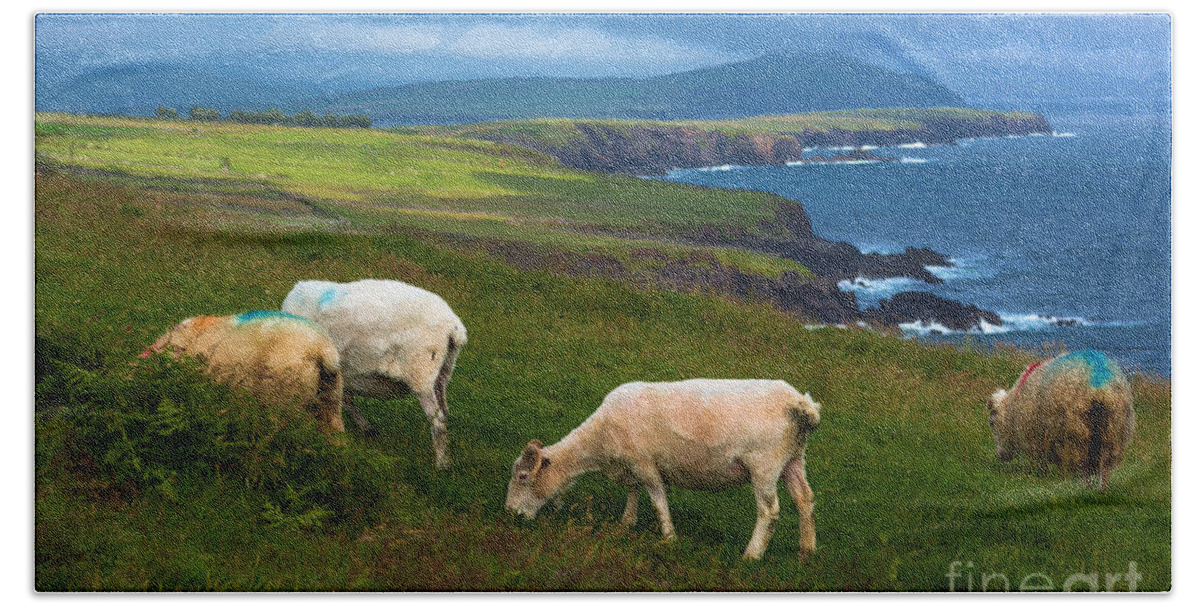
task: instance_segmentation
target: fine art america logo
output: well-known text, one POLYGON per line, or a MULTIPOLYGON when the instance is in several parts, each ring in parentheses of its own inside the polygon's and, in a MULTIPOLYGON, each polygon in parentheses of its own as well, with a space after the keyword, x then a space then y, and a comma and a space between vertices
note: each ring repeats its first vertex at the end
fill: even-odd
MULTIPOLYGON (((1009 578, 1005 573, 997 572, 986 573, 976 570, 973 562, 954 561, 950 563, 946 576, 949 584, 949 591, 984 591, 1005 592, 1014 590, 1009 578)), ((1103 581, 1099 572, 1081 573, 1074 573, 1064 579, 1061 586, 1061 591, 1115 591, 1120 590, 1137 591, 1137 583, 1144 578, 1137 570, 1137 562, 1129 561, 1126 572, 1104 573, 1103 581)), ((1034 572, 1022 577, 1016 587, 1015 591, 1055 591, 1059 589, 1052 577, 1044 573, 1034 572)))

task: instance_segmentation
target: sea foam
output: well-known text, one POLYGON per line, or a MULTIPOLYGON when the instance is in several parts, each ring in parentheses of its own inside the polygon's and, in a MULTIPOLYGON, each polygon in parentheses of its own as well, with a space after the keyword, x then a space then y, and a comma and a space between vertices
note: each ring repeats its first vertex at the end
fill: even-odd
POLYGON ((925 283, 916 279, 905 277, 892 277, 877 279, 872 279, 861 277, 857 277, 853 279, 845 279, 838 282, 838 287, 841 291, 854 293, 860 306, 865 309, 877 305, 880 301, 903 291, 909 291, 925 283))

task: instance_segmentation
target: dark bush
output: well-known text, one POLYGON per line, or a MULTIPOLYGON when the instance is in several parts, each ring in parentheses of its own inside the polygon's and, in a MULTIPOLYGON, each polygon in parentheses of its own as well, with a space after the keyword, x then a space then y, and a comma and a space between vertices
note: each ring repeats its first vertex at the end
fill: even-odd
POLYGON ((381 453, 350 442, 350 437, 329 438, 319 430, 313 417, 297 409, 263 406, 244 392, 209 382, 194 361, 178 361, 166 356, 153 356, 121 370, 98 372, 56 359, 43 362, 43 372, 36 388, 39 432, 38 468, 54 461, 117 493, 157 491, 172 501, 178 497, 181 485, 218 479, 236 482, 260 502, 266 522, 310 527, 349 519, 371 519, 376 507, 392 487, 395 462, 381 453))

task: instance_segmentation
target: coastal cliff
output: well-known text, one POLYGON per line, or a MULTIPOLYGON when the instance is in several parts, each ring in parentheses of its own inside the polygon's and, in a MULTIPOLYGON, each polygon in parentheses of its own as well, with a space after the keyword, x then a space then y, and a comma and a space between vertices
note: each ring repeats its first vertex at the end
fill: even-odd
MULTIPOLYGON (((935 285, 944 282, 927 268, 954 264, 944 255, 931 249, 911 247, 897 254, 863 253, 848 242, 830 241, 815 234, 803 204, 783 199, 777 204, 774 221, 764 222, 756 232, 713 226, 674 236, 673 241, 703 245, 731 247, 775 255, 801 263, 816 276, 801 277, 788 271, 772 278, 746 273, 704 256, 668 261, 652 271, 639 273, 637 280, 675 291, 706 291, 766 299, 781 309, 821 322, 841 324, 859 322, 892 326, 910 322, 935 323, 953 331, 968 331, 981 328, 984 322, 999 326, 1002 321, 995 312, 923 292, 901 292, 872 309, 860 310, 855 294, 839 290, 838 281, 857 278, 908 277, 935 285)), ((491 247, 492 252, 510 261, 530 267, 552 267, 566 274, 627 279, 633 274, 618 261, 602 256, 550 256, 529 247, 491 247)), ((645 237, 632 231, 594 230, 625 237, 645 237)))
POLYGON ((673 122, 565 119, 509 121, 450 126, 401 128, 401 132, 458 136, 518 145, 548 154, 570 168, 641 175, 661 175, 673 169, 725 165, 779 165, 803 159, 805 148, 887 146, 911 143, 950 144, 964 138, 1016 136, 1053 132, 1047 120, 1041 114, 949 108, 919 108, 847 111, 753 117, 727 121, 677 121, 673 122))

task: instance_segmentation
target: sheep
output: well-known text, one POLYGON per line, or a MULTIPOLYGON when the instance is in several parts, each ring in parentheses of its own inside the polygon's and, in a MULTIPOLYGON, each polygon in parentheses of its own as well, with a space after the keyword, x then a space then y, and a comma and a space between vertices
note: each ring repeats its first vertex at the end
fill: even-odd
POLYGON ((780 513, 776 487, 781 476, 800 513, 800 561, 804 561, 815 549, 813 495, 804 471, 804 453, 807 436, 819 423, 820 404, 781 380, 691 380, 663 383, 634 382, 619 386, 607 395, 597 410, 559 442, 547 447, 537 440, 531 440, 514 464, 506 498, 506 510, 533 519, 544 503, 566 489, 576 478, 588 472, 600 471, 628 490, 622 525, 636 524, 639 489, 644 486, 658 515, 664 537, 671 540, 675 535, 665 495, 667 483, 690 489, 719 491, 751 483, 757 502, 757 522, 743 558, 759 560, 765 551, 780 513))
POLYGON ((1130 385, 1117 364, 1098 350, 1082 350, 1030 365, 1009 391, 1000 388, 986 400, 998 459, 1007 461, 1024 452, 1044 467, 1055 463, 1065 470, 1079 472, 1086 484, 1099 474, 1099 491, 1107 489, 1109 473, 1121 463, 1125 446, 1133 437, 1135 421, 1130 385))
POLYGON ((416 396, 430 424, 435 466, 440 469, 448 468, 446 387, 454 369, 457 356, 467 339, 465 326, 442 298, 430 292, 399 281, 367 279, 349 283, 321 281, 299 281, 282 303, 282 310, 312 319, 329 333, 341 356, 346 390, 345 407, 361 430, 370 434, 375 431, 354 405, 353 396, 360 395, 385 400, 399 398, 410 392, 416 396))
POLYGON ((184 320, 158 338, 141 356, 148 357, 152 353, 166 351, 174 355, 196 356, 202 359, 207 373, 220 383, 245 388, 262 402, 299 406, 312 411, 322 429, 328 432, 344 432, 341 410, 343 394, 343 378, 337 349, 323 329, 308 319, 280 312, 257 310, 233 316, 198 316, 184 320))

